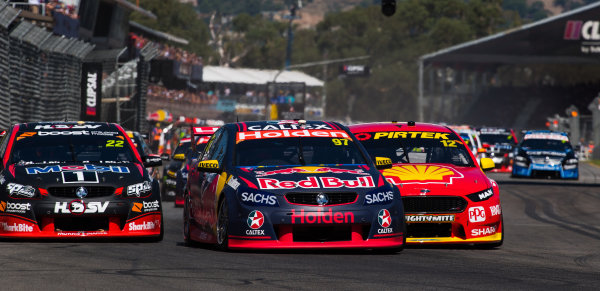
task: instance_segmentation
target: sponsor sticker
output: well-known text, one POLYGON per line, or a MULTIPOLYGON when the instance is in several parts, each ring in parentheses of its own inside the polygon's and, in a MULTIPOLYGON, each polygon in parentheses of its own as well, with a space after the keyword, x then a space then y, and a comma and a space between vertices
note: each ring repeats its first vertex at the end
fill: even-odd
POLYGON ((33 198, 35 195, 35 190, 36 189, 31 186, 27 185, 23 185, 15 183, 8 183, 6 187, 7 190, 10 196, 14 198, 20 198, 18 197, 27 198, 33 198))
POLYGON ((383 174, 389 182, 395 185, 404 184, 452 184, 453 180, 463 178, 463 174, 449 167, 433 165, 402 165, 398 166, 395 166, 390 169, 384 169, 383 174))
POLYGON ((257 210, 253 210, 248 216, 247 221, 247 225, 252 229, 246 231, 247 236, 248 235, 264 235, 264 230, 260 230, 260 229, 264 223, 264 217, 263 213, 257 210))
POLYGON ((237 190, 237 189, 240 185, 240 183, 235 177, 231 176, 227 183, 232 189, 237 190))
POLYGON ((305 129, 301 130, 278 130, 264 131, 242 132, 238 132, 236 141, 237 143, 248 140, 275 138, 300 137, 320 137, 341 138, 345 138, 349 139, 350 137, 346 131, 340 130, 310 130, 305 129))
POLYGON ((26 232, 28 233, 33 232, 33 226, 28 224, 21 223, 17 224, 17 223, 10 224, 6 222, 0 222, 0 229, 1 227, 4 232, 26 232))
POLYGON ((490 227, 483 227, 473 228, 471 231, 471 236, 474 237, 478 237, 491 235, 496 233, 497 229, 497 228, 493 226, 488 226, 490 227))
POLYGON ((150 193, 152 189, 152 186, 149 181, 144 181, 144 182, 131 185, 130 184, 127 188, 127 196, 143 197, 147 196, 146 194, 150 193))
POLYGON ((61 172, 63 183, 98 183, 98 179, 97 172, 93 171, 74 171, 72 172, 61 172))
POLYGON ((157 228, 157 225, 161 224, 157 221, 156 222, 148 221, 144 221, 144 222, 140 224, 141 223, 130 222, 128 225, 128 230, 131 231, 140 231, 153 230, 157 228))
POLYGON ((135 212, 140 212, 138 213, 146 212, 157 211, 160 207, 160 202, 157 200, 148 202, 144 201, 140 202, 142 203, 137 202, 133 203, 131 211, 135 212))
POLYGON ((325 167, 313 167, 307 166, 305 167, 296 167, 290 168, 280 169, 269 171, 255 171, 256 177, 261 177, 273 175, 277 175, 294 174, 298 173, 303 174, 314 174, 327 173, 364 175, 369 175, 361 169, 345 169, 325 167))
POLYGON ((262 193, 242 192, 240 197, 242 201, 247 203, 247 204, 263 206, 277 206, 278 204, 276 195, 262 193))
POLYGON ((58 129, 62 130, 73 129, 95 129, 103 125, 80 124, 76 124, 72 125, 68 124, 49 124, 47 125, 36 125, 35 128, 36 130, 43 129, 58 129))
POLYGON ((326 124, 303 124, 293 123, 294 121, 283 123, 278 124, 258 125, 248 126, 248 130, 253 131, 262 131, 283 130, 299 130, 303 129, 324 130, 332 130, 333 128, 326 124))
POLYGON ((324 211, 320 209, 316 211, 305 212, 302 208, 298 214, 295 209, 292 209, 291 221, 293 225, 297 223, 302 224, 333 224, 354 223, 354 213, 350 212, 338 211, 334 211, 330 208, 324 211))
POLYGON ((393 201, 393 191, 387 191, 385 192, 380 192, 376 193, 368 194, 365 195, 365 205, 384 204, 393 201))
POLYGON ((454 222, 455 220, 455 216, 453 215, 405 215, 406 222, 409 223, 435 223, 450 222, 454 222))
POLYGON ((486 220, 486 215, 484 207, 480 206, 474 206, 476 207, 471 207, 468 209, 469 221, 473 223, 478 222, 482 222, 486 220))
POLYGON ((56 172, 61 172, 84 171, 93 171, 102 173, 106 172, 121 173, 130 173, 129 168, 124 166, 98 166, 91 164, 86 164, 84 165, 66 165, 68 166, 57 165, 41 167, 30 167, 26 168, 27 174, 42 174, 56 172))
POLYGON ((2 201, 0 201, 0 212, 11 213, 16 213, 23 214, 31 210, 31 204, 29 203, 17 203, 2 201))
POLYGON ((257 178, 260 189, 286 189, 303 188, 307 189, 316 188, 371 188, 375 186, 371 176, 362 176, 355 179, 345 180, 335 177, 308 177, 304 180, 295 181, 261 178, 257 178))
POLYGON ((496 216, 501 214, 501 209, 500 205, 490 206, 490 211, 492 216, 496 216))
POLYGON ((390 131, 388 132, 367 132, 359 133, 355 134, 358 140, 367 140, 371 139, 375 140, 382 139, 404 139, 408 138, 417 139, 417 138, 424 139, 437 139, 448 140, 450 133, 434 132, 407 131, 390 131))
POLYGON ((91 202, 85 203, 83 200, 77 199, 70 202, 55 202, 54 213, 71 214, 79 215, 83 214, 104 213, 110 203, 109 201, 103 202, 91 202))

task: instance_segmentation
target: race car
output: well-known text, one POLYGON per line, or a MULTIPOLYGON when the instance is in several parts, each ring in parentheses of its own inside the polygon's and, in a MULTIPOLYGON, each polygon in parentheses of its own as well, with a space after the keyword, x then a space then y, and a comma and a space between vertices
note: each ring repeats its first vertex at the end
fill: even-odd
POLYGON ((191 145, 187 152, 184 154, 185 160, 177 171, 176 174, 175 197, 174 201, 175 207, 183 207, 184 203, 183 194, 183 190, 186 184, 190 167, 194 167, 198 158, 199 154, 203 152, 206 145, 211 135, 220 127, 192 127, 192 138, 197 142, 191 145))
POLYGON ((191 138, 187 137, 180 140, 179 144, 173 153, 171 160, 164 168, 162 179, 161 192, 163 201, 174 201, 175 197, 177 182, 177 173, 180 169, 186 160, 185 155, 191 148, 191 138))
POLYGON ((2 169, 0 173, 0 238, 78 238, 119 237, 143 237, 154 241, 162 239, 164 231, 158 181, 151 179, 145 167, 160 166, 160 156, 140 156, 124 130, 117 124, 90 122, 35 122, 13 125, 0 145, 2 157, 2 169))
POLYGON ((220 128, 210 139, 199 163, 189 173, 184 205, 184 240, 188 243, 199 242, 215 244, 222 249, 339 248, 366 248, 394 252, 403 249, 405 228, 403 209, 398 189, 387 182, 377 169, 391 166, 390 160, 385 158, 377 159, 377 167, 347 128, 338 122, 299 121, 259 121, 228 124, 220 128))
POLYGON ((578 167, 578 159, 569 141, 568 135, 563 132, 556 132, 544 130, 526 132, 521 143, 514 149, 514 160, 512 172, 512 177, 535 177, 573 179, 577 180, 579 178, 578 167))
POLYGON ((488 158, 482 158, 480 167, 469 149, 455 132, 446 126, 432 124, 409 122, 403 123, 394 122, 390 123, 370 123, 353 125, 348 128, 364 146, 371 157, 386 157, 392 159, 393 168, 381 170, 388 182, 399 188, 402 196, 407 227, 407 244, 478 244, 484 247, 495 247, 503 244, 503 225, 498 184, 486 176, 482 170, 489 170, 495 167, 493 161, 488 158))
POLYGON ((511 161, 512 163, 512 155, 513 149, 518 143, 515 133, 512 129, 502 128, 480 128, 479 131, 481 142, 484 149, 484 157, 491 158, 497 167, 491 171, 496 172, 511 172, 512 168, 511 161))

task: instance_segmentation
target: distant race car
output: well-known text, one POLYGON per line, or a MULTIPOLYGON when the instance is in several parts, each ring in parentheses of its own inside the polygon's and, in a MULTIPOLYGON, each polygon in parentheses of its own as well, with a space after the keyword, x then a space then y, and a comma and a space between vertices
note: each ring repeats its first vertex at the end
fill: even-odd
POLYGON ((203 151, 209 139, 219 127, 192 127, 193 138, 197 143, 191 145, 188 150, 184 155, 185 160, 177 171, 176 174, 175 197, 174 201, 175 207, 183 207, 184 203, 183 194, 184 188, 186 184, 190 167, 194 167, 197 163, 197 158, 203 151))
POLYGON ((102 237, 145 237, 151 240, 161 240, 164 233, 161 202, 158 182, 150 177, 145 168, 159 166, 161 161, 159 156, 140 156, 124 130, 117 124, 93 122, 35 122, 14 125, 2 141, 2 169, 0 173, 0 238, 67 238, 102 237))
POLYGON ((177 173, 185 162, 185 153, 189 151, 191 147, 191 137, 181 139, 177 148, 173 151, 173 155, 170 157, 171 161, 164 167, 163 172, 162 182, 161 189, 162 197, 163 201, 173 201, 175 200, 177 181, 177 173))
MULTIPOLYGON (((153 154, 150 148, 146 142, 147 137, 136 131, 126 131, 127 134, 133 143, 134 144, 134 148, 136 148, 141 157, 142 156, 148 156, 153 155, 153 154)), ((151 177, 156 178, 158 178, 158 171, 155 167, 151 167, 147 169, 151 177)))
POLYGON ((512 177, 548 177, 568 179, 573 179, 577 180, 579 178, 578 165, 578 159, 570 143, 566 133, 543 130, 544 131, 530 131, 526 132, 521 143, 514 149, 514 160, 512 172, 512 177))
POLYGON ((407 244, 435 244, 444 243, 477 244, 487 247, 500 246, 503 242, 504 227, 502 217, 498 184, 486 176, 482 170, 494 169, 494 162, 488 158, 482 158, 480 167, 469 149, 454 131, 445 126, 430 124, 409 122, 407 123, 372 123, 352 125, 350 129, 372 157, 386 157, 392 160, 393 168, 381 170, 388 182, 399 188, 402 196, 407 227, 407 244))
MULTIPOLYGON (((196 242, 213 243, 224 249, 230 248, 263 249, 290 248, 374 248, 394 252, 403 249, 405 228, 403 209, 398 189, 385 181, 375 164, 346 127, 334 122, 301 121, 263 121, 228 124, 220 128, 212 137, 199 163, 189 173, 184 206, 184 240, 189 243, 196 242)), ((381 158, 377 162, 382 169, 391 165, 389 159, 381 158)))
POLYGON ((512 129, 500 128, 480 128, 479 132, 482 145, 485 150, 484 158, 485 157, 491 158, 497 167, 491 171, 496 172, 511 172, 512 168, 511 162, 513 157, 512 156, 513 148, 517 145, 518 141, 514 132, 512 129))

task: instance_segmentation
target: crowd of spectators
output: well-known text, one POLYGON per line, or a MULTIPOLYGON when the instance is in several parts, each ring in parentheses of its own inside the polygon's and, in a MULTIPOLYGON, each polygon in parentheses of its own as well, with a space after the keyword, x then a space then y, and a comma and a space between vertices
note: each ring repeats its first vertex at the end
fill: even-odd
POLYGON ((164 59, 175 60, 185 64, 198 65, 202 65, 203 63, 202 57, 198 56, 195 54, 174 46, 169 46, 168 44, 160 43, 160 53, 157 59, 164 59))
POLYGON ((216 104, 219 98, 213 91, 204 92, 204 91, 193 92, 184 90, 169 90, 162 86, 149 84, 148 89, 148 98, 159 98, 171 101, 184 102, 188 103, 195 104, 209 105, 216 104))
POLYGON ((20 0, 15 1, 9 1, 14 3, 15 8, 26 10, 34 13, 39 14, 45 13, 46 16, 53 16, 56 12, 68 16, 73 19, 79 19, 77 8, 76 6, 68 3, 65 3, 68 1, 52 0, 30 0, 26 1, 20 0))

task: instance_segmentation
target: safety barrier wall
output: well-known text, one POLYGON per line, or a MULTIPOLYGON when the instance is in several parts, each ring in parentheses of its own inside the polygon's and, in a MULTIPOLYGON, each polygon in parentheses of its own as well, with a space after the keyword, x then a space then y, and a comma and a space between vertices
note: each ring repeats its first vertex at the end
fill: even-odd
POLYGON ((46 29, 25 21, 16 21, 19 11, 8 6, 6 2, 0 2, 0 128, 7 128, 14 123, 65 119, 76 120, 80 117, 81 103, 81 68, 83 58, 93 50, 94 46, 77 39, 72 39, 54 35, 46 29))

